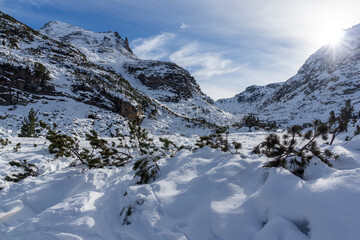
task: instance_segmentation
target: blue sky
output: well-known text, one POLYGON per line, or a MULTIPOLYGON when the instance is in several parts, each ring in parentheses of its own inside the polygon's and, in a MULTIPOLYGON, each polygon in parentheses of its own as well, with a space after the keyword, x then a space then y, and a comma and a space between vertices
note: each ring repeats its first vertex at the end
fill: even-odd
POLYGON ((0 0, 0 10, 9 14, 33 28, 38 29, 50 20, 58 20, 95 31, 118 31, 122 37, 128 36, 134 53, 144 59, 170 60, 190 71, 195 77, 204 92, 215 99, 234 96, 250 85, 263 85, 274 82, 285 81, 294 74, 311 54, 323 45, 331 41, 332 36, 340 30, 360 23, 360 1, 352 0, 236 0, 98 0, 0 0))

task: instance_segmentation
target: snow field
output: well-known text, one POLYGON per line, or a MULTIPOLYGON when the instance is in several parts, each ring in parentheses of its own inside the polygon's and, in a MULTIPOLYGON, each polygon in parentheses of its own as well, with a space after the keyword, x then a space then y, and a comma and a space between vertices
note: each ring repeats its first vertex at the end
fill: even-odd
MULTIPOLYGON (((36 178, 28 178, 19 183, 1 183, 5 188, 0 193, 0 239, 7 239, 176 239, 254 239, 258 240, 303 239, 355 239, 359 235, 360 198, 359 135, 348 142, 341 142, 332 147, 342 157, 334 164, 336 168, 330 168, 319 161, 314 161, 305 172, 305 181, 282 169, 266 169, 261 166, 269 159, 251 154, 251 149, 265 138, 266 133, 260 132, 243 133, 230 134, 230 138, 243 142, 242 156, 225 153, 205 147, 194 152, 182 150, 173 158, 160 161, 161 170, 155 182, 147 185, 136 185, 131 164, 123 168, 99 169, 68 168, 71 159, 53 160, 53 156, 47 153, 43 139, 27 139, 14 137, 10 139, 13 143, 0 150, 0 170, 1 180, 7 174, 14 171, 8 164, 9 159, 26 159, 39 165, 41 175, 36 178), (23 142, 18 154, 12 149, 15 142, 23 142), (38 147, 33 146, 33 141, 38 141, 38 147)), ((184 139, 183 142, 192 142, 197 139, 184 139)))

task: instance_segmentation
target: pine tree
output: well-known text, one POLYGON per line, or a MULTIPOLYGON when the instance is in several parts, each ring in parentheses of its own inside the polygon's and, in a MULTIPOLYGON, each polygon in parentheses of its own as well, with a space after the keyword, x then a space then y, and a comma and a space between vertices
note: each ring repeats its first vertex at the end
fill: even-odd
POLYGON ((138 152, 140 159, 136 160, 133 166, 135 173, 134 177, 138 177, 141 179, 136 183, 141 184, 146 184, 155 179, 156 175, 160 169, 157 162, 160 158, 167 155, 159 149, 153 142, 153 139, 148 137, 148 132, 144 129, 137 125, 137 121, 132 121, 134 122, 129 122, 130 134, 129 139, 130 137, 130 147, 138 152))
POLYGON ((24 117, 22 124, 21 130, 19 134, 17 135, 20 137, 37 137, 36 128, 38 125, 38 121, 37 112, 35 112, 33 108, 31 108, 27 116, 24 117))

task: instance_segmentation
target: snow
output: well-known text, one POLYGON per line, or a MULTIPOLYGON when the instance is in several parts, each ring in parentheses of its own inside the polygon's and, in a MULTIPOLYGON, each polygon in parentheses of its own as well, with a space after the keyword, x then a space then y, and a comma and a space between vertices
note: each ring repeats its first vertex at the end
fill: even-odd
MULTIPOLYGON (((359 225, 360 207, 358 203, 360 199, 359 136, 355 137, 349 141, 336 143, 333 147, 334 151, 343 153, 334 168, 330 168, 320 162, 314 161, 306 171, 304 181, 284 169, 268 169, 261 167, 268 159, 251 153, 254 146, 265 138, 267 132, 243 132, 230 134, 230 138, 243 143, 242 156, 226 153, 206 147, 196 151, 182 150, 173 158, 161 160, 160 165, 161 170, 157 178, 153 183, 145 185, 137 185, 130 164, 122 168, 98 169, 68 168, 71 159, 56 160, 47 152, 45 139, 28 139, 11 137, 12 143, 0 150, 0 179, 14 170, 6 163, 11 159, 27 159, 31 162, 38 164, 42 174, 36 178, 30 177, 19 183, 10 183, 0 182, 5 187, 0 193, 0 239, 166 239, 302 239, 353 239, 360 235, 359 225), (124 225, 125 213, 130 206, 133 213, 126 219, 132 224, 124 225), (17 142, 23 142, 19 153, 15 153, 12 149, 17 142), (34 142, 40 143, 37 147, 32 146, 34 142)), ((183 138, 183 142, 196 140, 183 138)))

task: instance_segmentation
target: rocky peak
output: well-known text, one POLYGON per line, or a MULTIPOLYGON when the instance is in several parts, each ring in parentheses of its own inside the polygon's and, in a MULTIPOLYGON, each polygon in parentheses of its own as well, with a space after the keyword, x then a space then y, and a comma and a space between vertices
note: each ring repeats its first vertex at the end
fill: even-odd
POLYGON ((129 46, 128 41, 122 39, 119 33, 110 31, 106 32, 95 32, 78 27, 65 23, 57 21, 51 21, 43 26, 39 31, 43 34, 54 39, 61 41, 70 43, 91 58, 96 59, 95 55, 100 56, 99 62, 106 62, 110 55, 115 55, 120 58, 124 58, 124 56, 129 59, 136 59, 131 50, 129 46))
POLYGON ((150 90, 160 90, 168 92, 167 96, 166 96, 158 100, 176 102, 182 99, 186 99, 190 98, 195 94, 203 95, 199 86, 196 82, 194 78, 184 69, 173 63, 167 62, 148 60, 138 61, 139 62, 127 63, 124 67, 128 73, 135 77, 137 79, 150 90))

